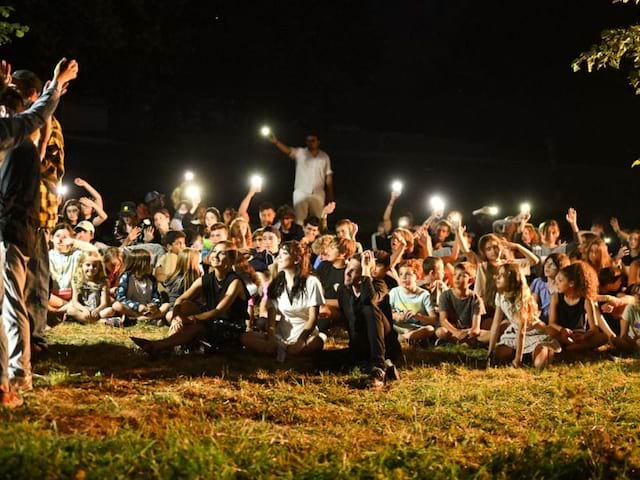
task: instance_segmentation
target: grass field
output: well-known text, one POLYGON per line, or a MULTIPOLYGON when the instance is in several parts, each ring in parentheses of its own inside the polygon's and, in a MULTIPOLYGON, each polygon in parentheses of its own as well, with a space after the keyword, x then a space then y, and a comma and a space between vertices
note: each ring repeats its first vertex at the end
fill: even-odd
POLYGON ((192 354, 152 360, 133 350, 128 335, 162 336, 167 330, 138 327, 125 330, 62 324, 51 333, 52 349, 35 364, 35 389, 22 409, 0 412, 0 478, 254 478, 258 477, 315 478, 640 478, 640 364, 636 358, 604 357, 587 362, 559 363, 542 373, 531 369, 486 368, 483 352, 459 347, 443 347, 409 352, 401 370, 402 379, 381 393, 363 389, 363 376, 357 371, 334 371, 340 345, 331 345, 318 372, 310 361, 283 365, 241 352, 230 357, 192 354))

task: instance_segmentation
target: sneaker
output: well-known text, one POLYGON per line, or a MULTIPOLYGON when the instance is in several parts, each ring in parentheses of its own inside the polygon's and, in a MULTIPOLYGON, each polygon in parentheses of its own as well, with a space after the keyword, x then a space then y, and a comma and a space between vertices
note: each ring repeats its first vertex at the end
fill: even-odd
POLYGON ((386 359, 385 362, 386 369, 385 370, 385 379, 384 377, 385 382, 396 381, 400 379, 400 376, 398 371, 396 367, 391 361, 390 359, 386 359))
POLYGON ((124 327, 125 325, 125 317, 123 316, 121 317, 111 317, 105 318, 100 320, 99 323, 103 325, 117 328, 124 327))
POLYGON ((23 399, 16 393, 14 389, 9 386, 5 387, 0 386, 0 405, 6 408, 11 409, 19 407, 23 404, 23 399))
POLYGON ((10 378, 10 385, 15 389, 21 392, 28 392, 33 390, 32 375, 26 376, 19 376, 10 378))
POLYGON ((371 372, 367 383, 369 388, 373 390, 379 390, 384 387, 385 381, 385 372, 382 368, 374 367, 371 372))

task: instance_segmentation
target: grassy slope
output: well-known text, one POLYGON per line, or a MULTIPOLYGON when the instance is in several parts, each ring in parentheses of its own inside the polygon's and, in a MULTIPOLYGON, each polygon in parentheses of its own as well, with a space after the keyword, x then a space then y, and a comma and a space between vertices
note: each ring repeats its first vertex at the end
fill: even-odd
POLYGON ((313 372, 309 361, 278 366, 273 361, 239 353, 229 358, 207 355, 173 356, 154 361, 133 351, 127 335, 160 336, 165 330, 137 328, 125 331, 94 326, 62 325, 54 330, 52 351, 35 366, 42 376, 24 408, 14 412, 0 411, 0 478, 228 477, 344 478, 356 476, 375 478, 432 478, 443 477, 504 478, 527 477, 534 478, 639 477, 638 427, 640 423, 640 367, 636 359, 607 359, 589 363, 560 363, 545 371, 504 368, 485 370, 481 353, 453 347, 408 353, 407 365, 401 370, 402 380, 385 391, 376 393, 363 389, 360 373, 313 372))

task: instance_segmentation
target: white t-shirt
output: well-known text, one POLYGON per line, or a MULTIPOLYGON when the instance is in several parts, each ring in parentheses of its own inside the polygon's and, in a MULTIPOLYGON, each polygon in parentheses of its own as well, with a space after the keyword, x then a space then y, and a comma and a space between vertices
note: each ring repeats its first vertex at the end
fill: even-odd
MULTIPOLYGON (((276 330, 277 336, 287 343, 295 343, 304 329, 304 326, 309 318, 309 307, 322 306, 325 302, 320 281, 314 276, 308 276, 306 283, 306 287, 304 291, 296 296, 292 303, 286 290, 275 300, 270 300, 272 306, 274 306, 281 315, 281 318, 277 325, 276 330)), ((319 333, 317 327, 311 335, 316 335, 319 333)))
POLYGON ((317 156, 314 157, 307 148, 291 148, 290 157, 296 161, 296 168, 294 189, 299 192, 310 194, 315 194, 324 195, 325 180, 327 176, 333 174, 331 167, 329 156, 323 151, 319 150, 317 156))

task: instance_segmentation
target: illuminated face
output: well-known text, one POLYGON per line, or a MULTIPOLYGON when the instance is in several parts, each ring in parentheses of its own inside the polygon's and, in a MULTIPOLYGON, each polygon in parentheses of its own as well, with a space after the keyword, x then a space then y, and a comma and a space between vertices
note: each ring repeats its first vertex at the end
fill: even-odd
POLYGON ((80 229, 76 231, 75 238, 82 241, 89 242, 93 239, 93 235, 91 232, 81 229, 80 229))
POLYGON ((545 240, 549 243, 554 244, 558 240, 560 233, 559 228, 556 224, 552 224, 546 229, 545 240))
POLYGON ((380 263, 376 263, 374 269, 372 273, 373 277, 377 279, 383 279, 385 276, 388 270, 388 268, 384 265, 380 263))
POLYGON ((311 135, 306 137, 306 145, 309 150, 314 150, 319 148, 319 144, 320 144, 318 137, 314 135, 311 135))
POLYGON ((294 267, 296 263, 293 256, 288 252, 286 248, 281 249, 276 258, 277 265, 279 270, 290 269, 294 267))
POLYGON ((71 251, 71 245, 67 244, 67 243, 71 237, 71 235, 69 231, 65 229, 60 229, 55 232, 52 238, 52 242, 55 250, 61 253, 65 253, 71 251))
POLYGON ((209 211, 205 213, 204 221, 207 228, 209 228, 214 224, 218 222, 219 220, 217 216, 214 212, 209 211))
POLYGON ((156 212, 153 217, 154 225, 156 229, 160 231, 165 232, 169 230, 170 218, 162 212, 156 212))
POLYGON ((228 231, 223 228, 219 228, 221 229, 216 229, 211 231, 209 237, 211 242, 215 244, 221 241, 225 241, 228 240, 228 231))
POLYGON ((502 267, 503 268, 500 268, 495 278, 495 282, 497 290, 501 292, 507 291, 508 287, 508 275, 506 269, 502 267))
POLYGON ((455 288, 463 290, 467 290, 470 280, 468 273, 464 270, 459 268, 454 270, 453 283, 455 288))
POLYGON ((78 207, 74 205, 71 205, 66 208, 65 212, 68 219, 72 224, 74 224, 78 222, 80 212, 78 207))
POLYGON ((185 238, 179 238, 169 245, 169 252, 176 254, 176 255, 180 253, 184 248, 186 248, 185 238))
POLYGON ((417 287, 417 278, 413 268, 409 267, 401 267, 399 274, 399 284, 406 289, 413 290, 417 287))
POLYGON ((362 277, 362 269, 360 261, 352 259, 347 264, 344 275, 344 282, 345 286, 358 285, 362 277))
POLYGON ((348 224, 345 224, 347 223, 339 225, 336 229, 336 237, 339 238, 353 239, 351 235, 351 230, 348 224))
POLYGON ((484 249, 484 254, 488 261, 493 262, 497 261, 500 255, 500 246, 498 242, 494 240, 490 240, 485 244, 484 249))
POLYGON ((631 249, 636 250, 639 248, 640 244, 640 234, 636 233, 631 233, 628 240, 630 250, 631 249))
POLYGON ((116 257, 111 260, 105 262, 105 268, 108 273, 109 273, 120 270, 122 266, 122 261, 120 258, 116 257))
POLYGON ((571 283, 568 279, 566 275, 561 271, 559 272, 558 272, 555 278, 555 284, 556 288, 559 293, 566 293, 569 288, 571 287, 571 283))
POLYGON ((271 232, 263 232, 263 248, 268 251, 274 254, 278 252, 280 241, 277 235, 271 232))
POLYGON ((599 262, 601 258, 600 246, 597 244, 593 244, 589 249, 588 253, 588 257, 589 263, 595 264, 599 262))
POLYGON ((448 226, 444 225, 439 225, 436 231, 436 241, 439 242, 443 242, 447 239, 450 234, 450 230, 448 226))
POLYGON ((100 268, 100 264, 94 260, 88 260, 82 263, 82 271, 84 278, 91 281, 97 277, 100 268))
POLYGON ((83 218, 90 218, 93 212, 93 208, 91 205, 87 205, 81 202, 80 206, 80 210, 82 214, 83 218))
POLYGON ((224 269, 231 269, 231 260, 227 252, 227 246, 224 244, 217 244, 213 249, 210 255, 210 263, 211 267, 215 268, 224 269))
POLYGON ((253 245, 257 252, 260 252, 264 250, 263 238, 262 235, 257 235, 254 239, 253 245))
POLYGON ((393 250, 397 250, 401 248, 404 243, 405 242, 402 242, 403 238, 401 234, 395 231, 392 235, 391 240, 391 249, 393 250))
POLYGON ((336 246, 331 245, 326 249, 325 254, 325 258, 327 261, 334 262, 341 258, 341 254, 336 246))
POLYGON ((281 222, 284 230, 290 230, 294 222, 294 218, 292 217, 284 217, 281 222))
POLYGON ((195 251, 201 252, 203 248, 203 240, 201 235, 198 235, 190 247, 192 249, 197 250, 195 251))
POLYGON ((276 214, 275 210, 274 210, 270 208, 268 209, 262 210, 259 212, 259 216, 262 228, 263 227, 274 225, 273 224, 276 214))
POLYGON ((525 244, 529 245, 533 242, 534 238, 530 229, 529 228, 525 228, 522 232, 522 240, 525 244))
POLYGON ((434 265, 434 269, 430 272, 430 276, 435 280, 443 281, 445 275, 444 264, 442 261, 436 261, 434 265))
POLYGON ((556 265, 553 260, 549 259, 547 259, 544 264, 544 275, 548 280, 552 280, 555 278, 559 271, 559 269, 556 265))
POLYGON ((310 241, 308 242, 313 242, 318 236, 320 232, 319 231, 319 227, 310 224, 306 224, 304 227, 304 233, 305 237, 310 241))

